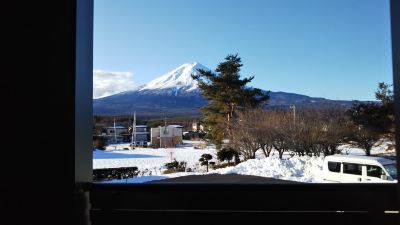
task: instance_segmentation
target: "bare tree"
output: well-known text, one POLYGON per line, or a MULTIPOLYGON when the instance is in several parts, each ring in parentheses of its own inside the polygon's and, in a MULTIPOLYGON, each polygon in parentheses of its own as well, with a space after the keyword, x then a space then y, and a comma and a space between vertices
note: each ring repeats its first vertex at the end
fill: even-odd
POLYGON ((256 117, 260 119, 258 121, 257 132, 257 136, 260 147, 265 157, 269 157, 273 149, 275 129, 279 126, 278 113, 277 111, 271 111, 259 110, 258 113, 258 117, 256 117))
POLYGON ((272 138, 273 142, 272 144, 274 149, 278 152, 279 156, 280 159, 284 158, 283 157, 284 152, 289 151, 292 146, 293 146, 293 141, 292 143, 294 124, 291 115, 290 116, 288 112, 280 111, 275 111, 275 113, 273 113, 271 117, 271 121, 273 121, 273 126, 271 130, 272 132, 272 138))
POLYGON ((370 156, 371 154, 371 150, 374 144, 379 140, 380 136, 377 132, 372 131, 364 127, 360 126, 358 126, 355 130, 354 134, 352 138, 357 144, 357 146, 363 148, 367 156, 370 156))
MULTIPOLYGON (((310 109, 301 109, 294 115, 290 111, 280 110, 266 110, 258 108, 242 112, 238 112, 238 116, 233 128, 230 146, 235 149, 244 156, 245 160, 254 158, 257 151, 261 149, 265 157, 269 157, 273 149, 277 151, 281 160, 285 152, 289 152, 293 155, 296 154, 300 156, 308 155, 310 156, 331 155, 336 153, 338 146, 354 135, 353 124, 346 115, 344 109, 340 108, 310 109)), ((362 143, 362 136, 358 134, 359 143, 362 143)))
POLYGON ((259 129, 257 124, 257 120, 255 117, 258 111, 254 110, 251 110, 243 112, 238 112, 238 116, 236 122, 235 120, 233 128, 231 131, 230 144, 229 142, 230 147, 239 151, 239 153, 243 155, 245 160, 250 159, 254 159, 256 151, 260 148, 259 139, 257 132, 259 129))
POLYGON ((349 140, 354 130, 353 128, 354 126, 349 118, 345 115, 345 111, 342 109, 338 109, 330 108, 322 111, 319 121, 321 121, 321 131, 322 136, 320 140, 321 151, 326 155, 332 155, 338 152, 338 146, 349 140))

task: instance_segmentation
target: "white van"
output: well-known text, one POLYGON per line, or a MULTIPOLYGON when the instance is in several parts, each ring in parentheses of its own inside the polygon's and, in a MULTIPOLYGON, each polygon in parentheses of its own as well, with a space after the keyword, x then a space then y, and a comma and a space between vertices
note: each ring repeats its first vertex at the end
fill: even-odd
POLYGON ((387 158, 379 157, 362 156, 346 155, 334 155, 330 156, 326 156, 324 160, 323 167, 323 171, 322 176, 325 181, 345 183, 373 182, 384 183, 388 183, 397 182, 397 165, 395 161, 387 158))

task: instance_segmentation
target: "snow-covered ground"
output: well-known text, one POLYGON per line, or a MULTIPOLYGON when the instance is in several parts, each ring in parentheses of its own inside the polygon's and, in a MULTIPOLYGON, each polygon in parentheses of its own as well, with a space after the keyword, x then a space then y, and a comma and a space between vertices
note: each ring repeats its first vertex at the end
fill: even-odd
MULTIPOLYGON (((194 146, 200 142, 194 141, 185 141, 183 146, 175 148, 160 149, 142 148, 138 148, 134 150, 113 150, 114 148, 118 149, 129 148, 129 144, 120 144, 107 147, 106 151, 97 150, 93 152, 93 169, 104 168, 131 167, 136 166, 141 172, 138 177, 122 180, 106 181, 102 183, 138 183, 175 177, 191 175, 218 174, 235 174, 250 175, 266 177, 303 182, 316 183, 324 182, 321 177, 323 157, 313 157, 305 156, 301 157, 295 156, 291 157, 287 152, 281 161, 276 153, 271 156, 266 158, 261 151, 257 152, 256 159, 248 160, 237 165, 211 171, 206 173, 204 167, 199 166, 198 161, 201 155, 206 153, 213 155, 214 161, 216 161, 216 150, 213 146, 209 146, 205 149, 195 149, 194 146), (161 173, 165 170, 164 164, 172 161, 171 158, 180 161, 186 161, 188 166, 196 172, 185 172, 166 174, 161 173)), ((372 148, 371 154, 393 154, 394 150, 390 147, 392 143, 383 141, 372 148)), ((361 155, 365 155, 364 150, 348 145, 343 145, 339 147, 342 154, 361 155)))
MULTIPOLYGON (((371 152, 372 155, 391 155, 395 154, 395 149, 392 142, 385 140, 380 140, 372 147, 371 152)), ((341 154, 350 155, 365 155, 365 151, 361 148, 353 147, 349 144, 345 144, 338 147, 338 148, 341 152, 341 154)))
POLYGON ((208 146, 204 149, 196 149, 193 147, 201 142, 191 141, 185 141, 183 145, 176 148, 161 148, 157 149, 147 148, 137 148, 133 150, 121 150, 124 148, 129 148, 129 144, 117 144, 115 151, 113 145, 107 147, 105 151, 97 150, 93 152, 93 169, 107 168, 130 167, 136 166, 141 171, 145 170, 145 169, 158 171, 163 168, 163 164, 171 162, 171 159, 175 159, 178 161, 183 161, 187 162, 187 167, 193 168, 197 166, 199 159, 202 154, 211 154, 216 159, 216 149, 212 146, 208 146))

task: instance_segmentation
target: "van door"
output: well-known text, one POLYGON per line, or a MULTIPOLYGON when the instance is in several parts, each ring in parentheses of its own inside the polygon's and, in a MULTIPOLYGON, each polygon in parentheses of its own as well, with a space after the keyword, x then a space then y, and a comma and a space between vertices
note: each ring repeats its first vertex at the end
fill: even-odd
POLYGON ((386 181, 381 179, 381 175, 386 175, 386 174, 383 169, 379 166, 373 165, 366 165, 364 166, 365 170, 363 174, 363 181, 366 182, 388 182, 386 181))
POLYGON ((341 178, 341 182, 346 183, 358 183, 363 181, 362 171, 362 167, 364 167, 360 164, 352 163, 342 163, 343 168, 341 178))

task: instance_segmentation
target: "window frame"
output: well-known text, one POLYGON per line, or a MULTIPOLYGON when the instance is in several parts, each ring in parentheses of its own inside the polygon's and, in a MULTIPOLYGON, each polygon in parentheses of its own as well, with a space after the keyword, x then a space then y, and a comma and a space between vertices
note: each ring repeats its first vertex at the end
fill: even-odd
MULTIPOLYGON (((177 212, 221 212, 234 213, 247 212, 252 213, 259 212, 282 217, 281 213, 322 213, 329 216, 332 211, 340 214, 341 210, 351 213, 363 212, 370 219, 377 218, 381 219, 387 215, 382 212, 386 210, 396 210, 400 197, 400 183, 394 184, 285 184, 191 184, 96 184, 91 182, 92 176, 92 152, 91 148, 92 134, 92 102, 93 40, 93 0, 76 0, 76 9, 75 16, 76 20, 75 97, 75 187, 90 195, 91 207, 91 219, 101 223, 101 217, 105 215, 116 216, 125 215, 129 212, 128 216, 144 213, 158 212, 167 213, 172 211, 177 212), (224 196, 235 196, 235 193, 244 192, 250 196, 254 195, 254 199, 244 199, 242 204, 226 204, 216 203, 212 205, 193 200, 197 193, 210 194, 217 193, 224 196), (285 198, 289 199, 294 192, 298 200, 290 205, 285 204, 285 198), (168 201, 174 201, 167 207, 156 204, 168 201), (259 202, 263 199, 269 203, 259 202), (263 197, 267 192, 268 198, 263 197), (258 199, 254 194, 259 194, 258 199), (140 208, 136 203, 141 203, 140 208), (318 206, 316 209, 313 204, 318 206)), ((400 119, 400 1, 390 0, 393 74, 393 81, 395 97, 395 117, 400 119)), ((400 163, 400 150, 396 149, 396 158, 398 169, 400 163)), ((400 132, 396 132, 396 142, 400 144, 400 132)), ((396 120, 396 128, 400 129, 400 120, 396 120)))
POLYGON ((386 175, 390 176, 381 166, 373 165, 365 165, 366 174, 365 175, 366 177, 381 178, 382 175, 386 175), (374 176, 369 176, 368 173, 368 166, 373 167, 377 167, 380 171, 380 175, 378 177, 374 176))
POLYGON ((364 164, 351 163, 343 162, 342 161, 343 170, 342 168, 342 173, 346 175, 351 175, 362 176, 363 174, 363 168, 364 164), (346 173, 345 171, 345 167, 348 165, 354 165, 360 168, 361 168, 360 173, 361 174, 351 173, 346 173))

